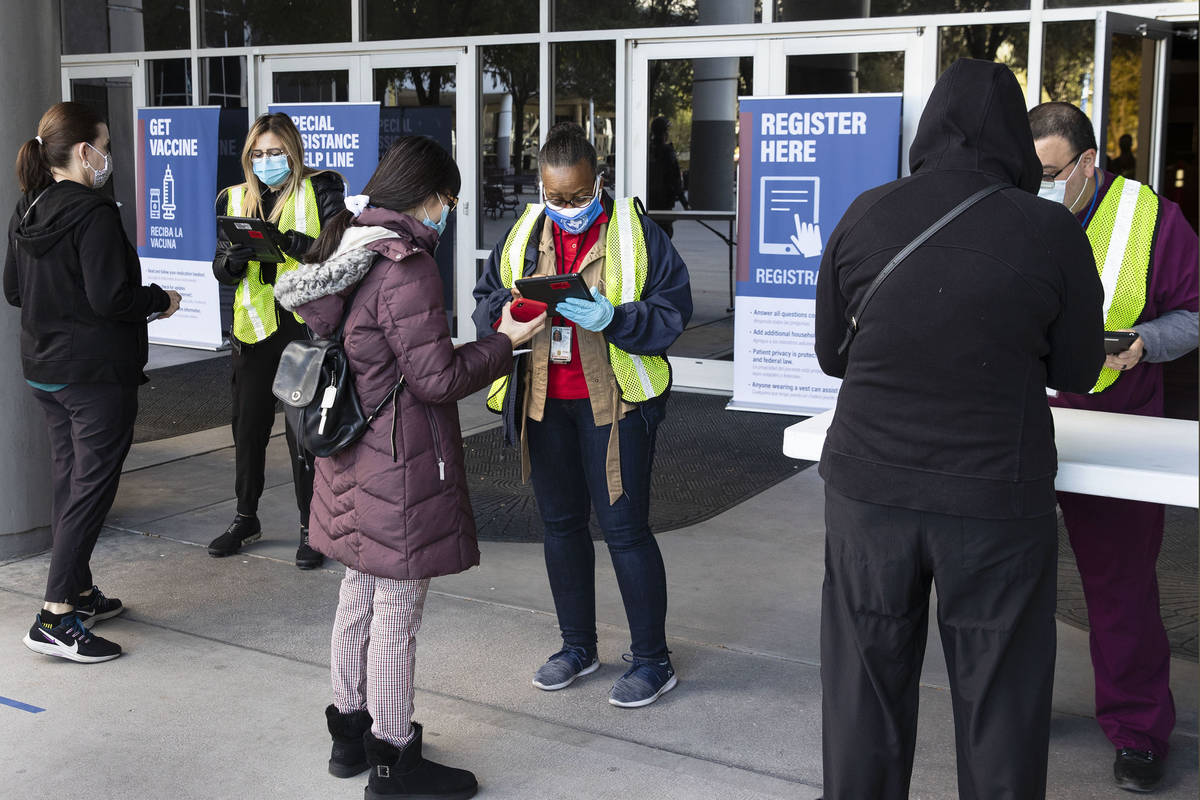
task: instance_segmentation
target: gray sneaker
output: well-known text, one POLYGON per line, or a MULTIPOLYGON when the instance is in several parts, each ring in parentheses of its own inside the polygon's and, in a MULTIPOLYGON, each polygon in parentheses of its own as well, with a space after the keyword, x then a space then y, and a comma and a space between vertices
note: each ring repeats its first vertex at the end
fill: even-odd
POLYGON ((538 669, 532 681, 534 687, 547 691, 559 690, 568 686, 577 678, 595 672, 600 666, 597 654, 582 647, 565 645, 563 649, 549 658, 547 662, 538 669))
POLYGON ((625 653, 622 659, 632 665, 621 678, 616 681, 610 693, 609 701, 612 705, 625 708, 632 708, 645 706, 654 702, 662 695, 674 688, 678 682, 669 658, 660 660, 642 659, 625 653))

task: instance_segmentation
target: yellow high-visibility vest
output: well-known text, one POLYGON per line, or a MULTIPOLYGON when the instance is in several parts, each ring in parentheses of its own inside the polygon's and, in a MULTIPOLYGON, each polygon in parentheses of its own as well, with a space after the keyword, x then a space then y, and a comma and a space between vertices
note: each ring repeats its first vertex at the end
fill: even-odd
MULTIPOLYGON (((617 200, 607 229, 604 280, 606 297, 614 306, 640 300, 647 276, 649 261, 644 232, 632 198, 617 200)), ((671 383, 670 365, 664 355, 633 355, 608 342, 609 361, 624 400, 631 403, 639 403, 661 395, 671 383)), ((501 253, 499 268, 502 286, 512 288, 515 279, 522 275, 527 247, 537 221, 544 209, 544 204, 529 204, 520 218, 510 231, 501 253)), ((494 381, 488 394, 487 405, 492 411, 501 412, 510 379, 506 376, 494 381)))
MULTIPOLYGON (((1137 322, 1146 305, 1148 277, 1160 205, 1158 196, 1146 185, 1118 176, 1109 188, 1086 229, 1104 289, 1104 318, 1106 330, 1129 329, 1137 322)), ((1115 383, 1122 372, 1104 367, 1090 393, 1102 392, 1115 383)))
MULTIPOLYGON (((239 341, 251 344, 263 341, 278 329, 273 286, 262 282, 261 275, 261 263, 252 260, 247 266, 246 274, 237 286, 234 302, 233 334, 239 341)), ((301 192, 277 201, 284 203, 278 226, 281 231, 300 231, 313 238, 319 235, 321 226, 314 187, 310 178, 304 178, 301 192)), ((245 193, 244 184, 228 188, 227 214, 231 216, 243 216, 242 211, 245 193)), ((276 278, 299 267, 299 262, 284 252, 285 261, 277 266, 276 278)), ((302 317, 294 313, 296 321, 303 323, 302 317)))

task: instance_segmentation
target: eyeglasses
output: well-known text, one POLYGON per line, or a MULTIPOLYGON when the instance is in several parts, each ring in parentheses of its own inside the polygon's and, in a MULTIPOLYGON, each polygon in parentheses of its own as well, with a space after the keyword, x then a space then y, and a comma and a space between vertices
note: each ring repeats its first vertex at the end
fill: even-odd
POLYGON ((1067 162, 1063 167, 1052 173, 1044 171, 1041 178, 1042 182, 1051 182, 1056 180, 1058 176, 1079 159, 1083 155, 1083 150, 1067 162))
POLYGON ((444 204, 448 207, 450 211, 453 211, 459 203, 459 199, 455 196, 447 194, 445 195, 444 204))
POLYGON ((265 150, 252 150, 250 154, 252 159, 260 159, 266 157, 276 157, 287 154, 282 149, 276 148, 265 150))
POLYGON ((559 208, 583 208, 590 204, 594 199, 599 190, 599 178, 597 178, 596 185, 591 194, 584 195, 580 194, 568 199, 555 195, 546 194, 544 187, 541 189, 544 202, 559 208))

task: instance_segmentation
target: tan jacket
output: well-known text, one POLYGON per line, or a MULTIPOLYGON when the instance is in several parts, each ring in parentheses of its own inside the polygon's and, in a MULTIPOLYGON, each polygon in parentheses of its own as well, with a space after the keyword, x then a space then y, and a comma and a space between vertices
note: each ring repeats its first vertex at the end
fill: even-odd
MULTIPOLYGON (((596 426, 611 425, 606 462, 606 469, 610 504, 615 504, 623 492, 617 422, 636 406, 621 400, 619 387, 609 362, 608 345, 602 333, 589 331, 577 326, 574 331, 578 339, 579 352, 596 426)), ((550 330, 548 326, 530 341, 531 352, 525 376, 524 416, 535 421, 542 421, 548 386, 550 330)), ((579 271, 588 286, 603 288, 607 227, 606 223, 601 226, 596 243, 584 257, 579 271)), ((556 259, 551 224, 542 225, 542 234, 538 249, 538 261, 535 275, 556 275, 556 259)), ((521 427, 522 479, 528 482, 531 471, 526 427, 521 427)))

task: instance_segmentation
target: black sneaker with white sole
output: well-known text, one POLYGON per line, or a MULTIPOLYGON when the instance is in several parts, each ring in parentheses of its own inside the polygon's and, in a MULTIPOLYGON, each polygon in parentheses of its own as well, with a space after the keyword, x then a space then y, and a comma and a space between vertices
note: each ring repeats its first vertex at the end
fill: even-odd
POLYGON ((35 652, 83 663, 95 663, 111 660, 120 656, 122 652, 121 647, 115 643, 95 635, 87 629, 74 613, 64 616, 58 624, 51 626, 43 621, 39 613, 34 624, 24 638, 24 644, 35 652))
POLYGON ((93 585, 90 595, 79 597, 75 605, 74 612, 84 626, 89 628, 97 622, 117 616, 124 611, 124 606, 118 598, 108 598, 97 586, 93 585))

